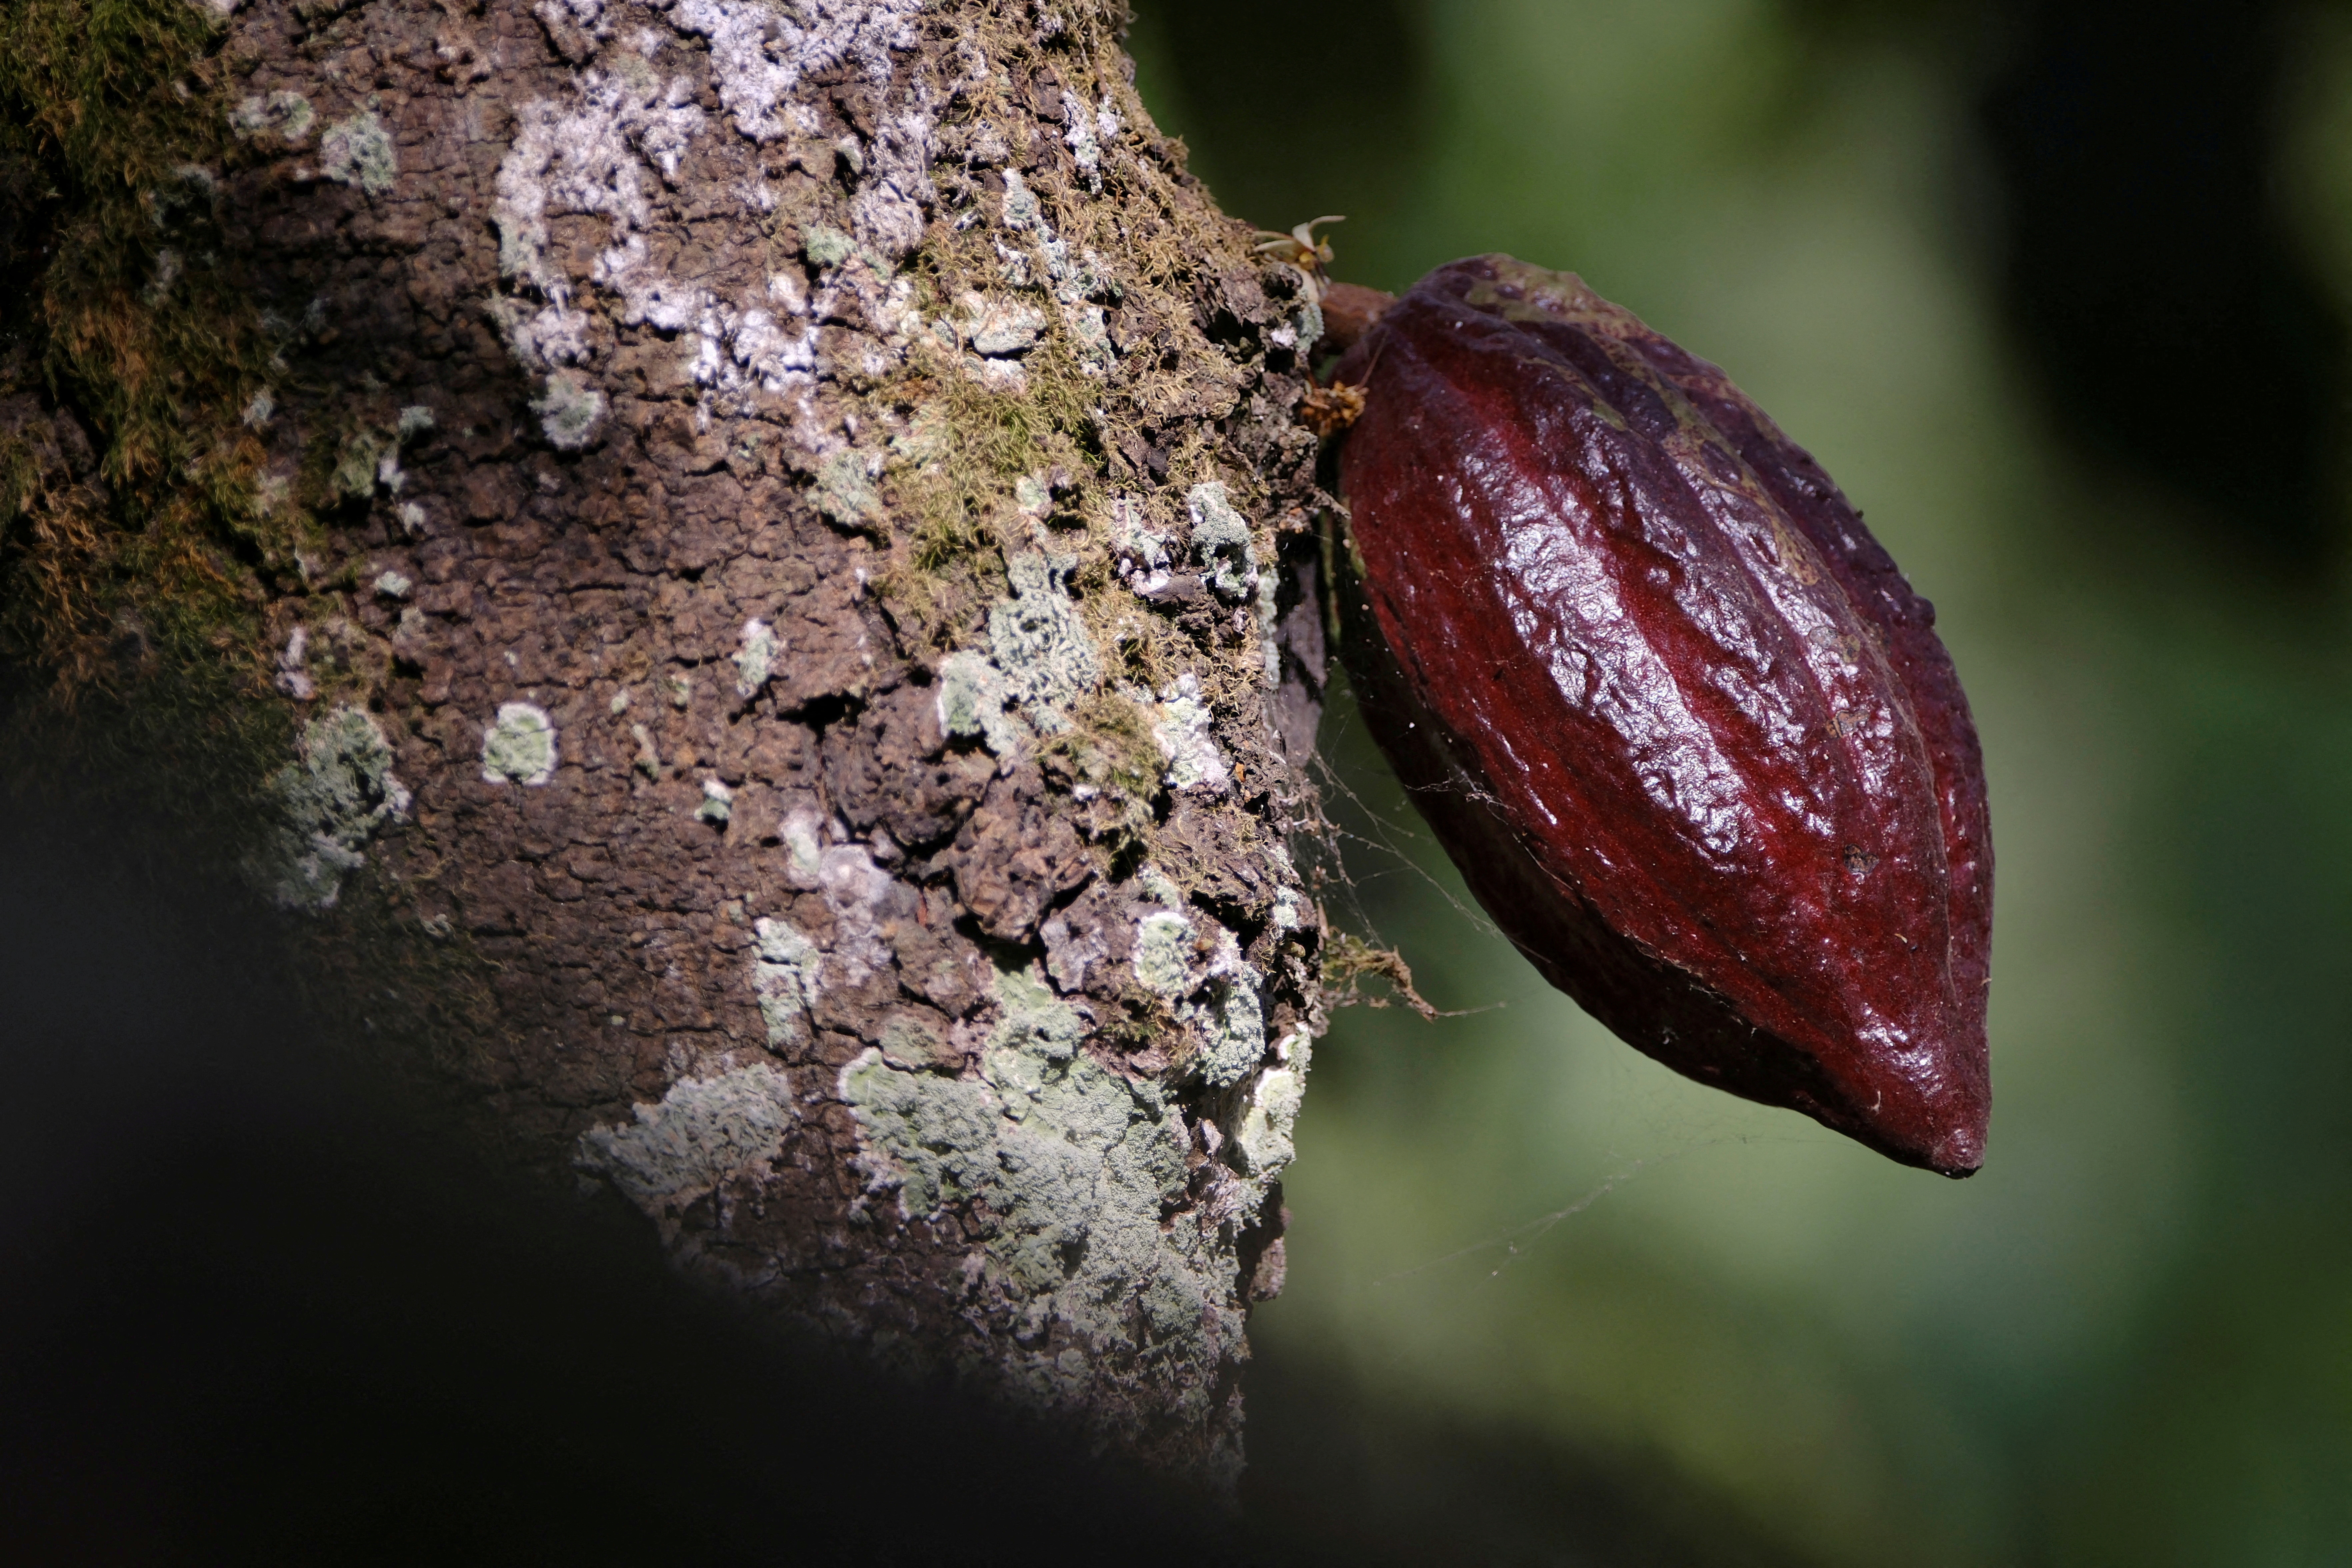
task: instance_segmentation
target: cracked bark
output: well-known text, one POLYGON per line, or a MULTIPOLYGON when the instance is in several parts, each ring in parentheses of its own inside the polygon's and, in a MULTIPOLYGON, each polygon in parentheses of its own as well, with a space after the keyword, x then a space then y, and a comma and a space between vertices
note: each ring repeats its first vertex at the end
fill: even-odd
MULTIPOLYGON (((214 45, 235 150, 205 168, 200 237, 171 263, 228 279, 274 349, 263 404, 240 406, 263 494, 308 519, 294 571, 216 554, 249 587, 268 687, 242 700, 291 708, 307 751, 270 785, 280 832, 261 872, 349 993, 372 986, 495 1135, 525 1162, 636 1203, 685 1265, 779 1315, 1075 1419, 1169 1471, 1224 1487, 1238 1466, 1245 1311, 1281 1283, 1279 1173, 1319 1009, 1319 920, 1284 843, 1314 812, 1298 768, 1312 742, 1323 678, 1314 441, 1292 421, 1315 318, 1307 281, 1216 209, 1135 97, 1113 7, 840 0, 812 4, 264 0, 232 9, 214 45)), ((12 360, 6 418, 58 492, 95 472, 104 420, 41 385, 12 360)))

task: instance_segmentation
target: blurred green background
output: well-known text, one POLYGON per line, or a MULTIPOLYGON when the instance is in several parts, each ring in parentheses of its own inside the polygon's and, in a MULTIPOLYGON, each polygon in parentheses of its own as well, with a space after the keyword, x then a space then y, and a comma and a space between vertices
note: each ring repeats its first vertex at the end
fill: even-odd
POLYGON ((2352 18, 2335 7, 1645 0, 1299 3, 1137 0, 1139 85, 1228 209, 1267 227, 1339 211, 1338 276, 1397 289, 1444 259, 1494 249, 1572 270, 1732 376, 1836 475, 1939 615, 1982 730, 1998 847, 1992 1145, 1982 1174, 1960 1184, 1896 1167, 1799 1119, 1700 1089, 1622 1047, 1537 979, 1464 900, 1339 693, 1323 731, 1353 887, 1333 912, 1400 948, 1446 1020, 1355 1007, 1318 1048, 1290 1186, 1289 1287, 1255 1325, 1254 1504, 1328 1541, 1455 1561, 2287 1564, 2352 1562, 2352 669, 2347 669, 2345 320, 2352 314, 2352 18))

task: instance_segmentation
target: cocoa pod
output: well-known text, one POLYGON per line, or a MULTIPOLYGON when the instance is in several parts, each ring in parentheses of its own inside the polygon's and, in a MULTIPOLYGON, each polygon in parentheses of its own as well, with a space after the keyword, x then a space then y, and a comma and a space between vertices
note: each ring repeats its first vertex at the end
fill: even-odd
POLYGON ((1373 322, 1334 373, 1365 397, 1338 460, 1349 521, 1339 584, 1345 654, 1370 727, 1485 909, 1549 981, 1637 1048, 1690 1077, 1767 1104, 1793 1108, 1901 1162, 1961 1176, 1980 1165, 1990 1106, 1985 1029, 1993 864, 1981 758, 1966 700, 1925 600, 1917 596, 1826 474, 1724 377, 1567 275, 1493 255, 1439 268, 1373 322))

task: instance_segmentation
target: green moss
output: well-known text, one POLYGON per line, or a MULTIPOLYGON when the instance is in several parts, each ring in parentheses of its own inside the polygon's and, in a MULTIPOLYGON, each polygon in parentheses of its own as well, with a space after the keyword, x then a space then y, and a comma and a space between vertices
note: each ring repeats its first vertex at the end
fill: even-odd
POLYGON ((242 661, 248 676, 262 667, 258 592, 245 560, 289 560, 305 520, 265 504, 258 443, 240 416, 266 388, 269 346, 252 300, 223 260, 235 247, 213 225, 214 168, 239 154, 222 87, 218 19, 185 0, 20 0, 0 10, 0 165, 37 198, 24 214, 25 247, 0 258, 12 296, 31 303, 18 317, 45 394, 72 407, 97 440, 103 492, 68 485, 59 474, 25 479, 17 454, 0 565, 0 657, 47 670, 62 698, 176 668, 242 661), (155 658, 132 673, 106 654, 125 617, 137 619, 155 658))

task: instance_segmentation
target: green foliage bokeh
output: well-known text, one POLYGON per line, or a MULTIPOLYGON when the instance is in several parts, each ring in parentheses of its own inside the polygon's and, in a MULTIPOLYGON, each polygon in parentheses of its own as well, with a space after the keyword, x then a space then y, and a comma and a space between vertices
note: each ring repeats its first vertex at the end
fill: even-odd
MULTIPOLYGON (((1445 1020, 1354 1008, 1319 1048, 1290 1182, 1289 1287, 1255 1320, 1261 1367, 1308 1368, 1433 1419, 1503 1425, 1674 1473, 1797 1557, 1838 1563, 2319 1563, 2352 1552, 2352 647, 2340 581, 2280 586, 2189 542, 2179 497, 2065 446, 1998 297, 2000 233, 1974 108, 1982 53, 1913 6, 1845 7, 1836 26, 1761 0, 1465 0, 1402 11, 1395 37, 1339 55, 1339 81, 1289 47, 1269 66, 1244 35, 1223 60, 1182 45, 1171 5, 1142 4, 1135 41, 1146 97, 1230 207, 1269 227, 1338 210, 1339 275, 1394 289, 1450 257, 1494 249, 1572 270, 1731 374, 1837 476, 1939 614, 1983 731, 1998 845, 1992 1145, 1983 1173, 1961 1185, 1895 1166, 1791 1115, 1751 1107, 1681 1080, 1617 1043, 1542 984, 1476 915, 1340 700, 1323 733, 1354 830, 1352 917, 1400 948, 1445 1020)), ((2279 214, 2339 309, 2352 304, 2352 29, 2323 10, 2299 21, 2274 172, 2279 214)))

